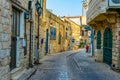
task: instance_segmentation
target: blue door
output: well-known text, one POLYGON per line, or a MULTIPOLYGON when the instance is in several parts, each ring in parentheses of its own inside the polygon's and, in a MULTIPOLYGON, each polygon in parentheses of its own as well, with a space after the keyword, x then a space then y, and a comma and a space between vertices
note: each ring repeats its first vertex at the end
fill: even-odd
POLYGON ((48 28, 46 31, 46 54, 48 54, 48 28))

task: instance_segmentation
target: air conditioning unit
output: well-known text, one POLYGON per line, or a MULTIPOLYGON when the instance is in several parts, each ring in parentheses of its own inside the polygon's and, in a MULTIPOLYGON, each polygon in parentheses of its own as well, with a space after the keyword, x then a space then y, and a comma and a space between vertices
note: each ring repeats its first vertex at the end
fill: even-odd
POLYGON ((109 7, 114 8, 120 8, 120 0, 108 0, 109 2, 109 7))

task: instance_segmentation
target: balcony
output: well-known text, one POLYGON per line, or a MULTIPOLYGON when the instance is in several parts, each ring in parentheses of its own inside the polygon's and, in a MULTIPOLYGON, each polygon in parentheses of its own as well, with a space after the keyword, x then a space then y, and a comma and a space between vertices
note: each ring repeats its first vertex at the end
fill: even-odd
POLYGON ((120 0, 89 0, 88 4, 87 15, 87 23, 90 24, 94 23, 96 21, 100 21, 105 20, 107 16, 105 15, 112 14, 120 13, 120 0))
POLYGON ((104 18, 102 14, 106 13, 106 11, 108 7, 108 0, 91 0, 88 4, 87 17, 87 22, 88 24, 92 22, 90 21, 93 21, 94 19, 98 20, 96 19, 100 20, 103 20, 104 18))

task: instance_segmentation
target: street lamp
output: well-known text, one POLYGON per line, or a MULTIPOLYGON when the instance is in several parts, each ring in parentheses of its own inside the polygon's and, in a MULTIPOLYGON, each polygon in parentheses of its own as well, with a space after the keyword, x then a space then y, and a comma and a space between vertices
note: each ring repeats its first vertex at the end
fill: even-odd
POLYGON ((39 17, 41 15, 42 11, 42 4, 41 6, 42 2, 41 4, 42 1, 40 0, 36 0, 36 4, 35 4, 38 15, 39 17))
POLYGON ((37 46, 36 59, 36 63, 39 63, 39 32, 40 26, 39 25, 40 23, 39 18, 42 13, 42 8, 41 3, 42 5, 42 0, 36 0, 36 5, 35 3, 37 14, 38 12, 38 37, 37 46))

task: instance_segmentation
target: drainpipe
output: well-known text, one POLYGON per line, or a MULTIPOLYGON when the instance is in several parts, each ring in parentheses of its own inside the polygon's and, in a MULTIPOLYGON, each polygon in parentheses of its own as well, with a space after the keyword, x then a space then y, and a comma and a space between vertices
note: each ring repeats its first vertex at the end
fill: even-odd
POLYGON ((39 64, 39 39, 40 39, 39 35, 40 31, 39 33, 40 28, 39 23, 40 25, 40 20, 39 19, 42 12, 42 9, 41 2, 38 1, 40 0, 36 0, 36 4, 34 5, 36 5, 36 9, 38 14, 38 37, 37 46, 36 59, 35 63, 39 64))
POLYGON ((39 38, 40 40, 39 34, 39 30, 40 28, 39 23, 40 25, 40 20, 39 19, 40 15, 38 13, 38 39, 37 43, 38 41, 37 46, 37 58, 36 63, 39 63, 39 38))
POLYGON ((32 1, 29 1, 29 8, 30 20, 30 33, 29 37, 30 35, 29 40, 30 38, 29 47, 29 67, 33 67, 31 55, 31 41, 32 43, 31 39, 32 41, 31 35, 32 37, 32 1))

